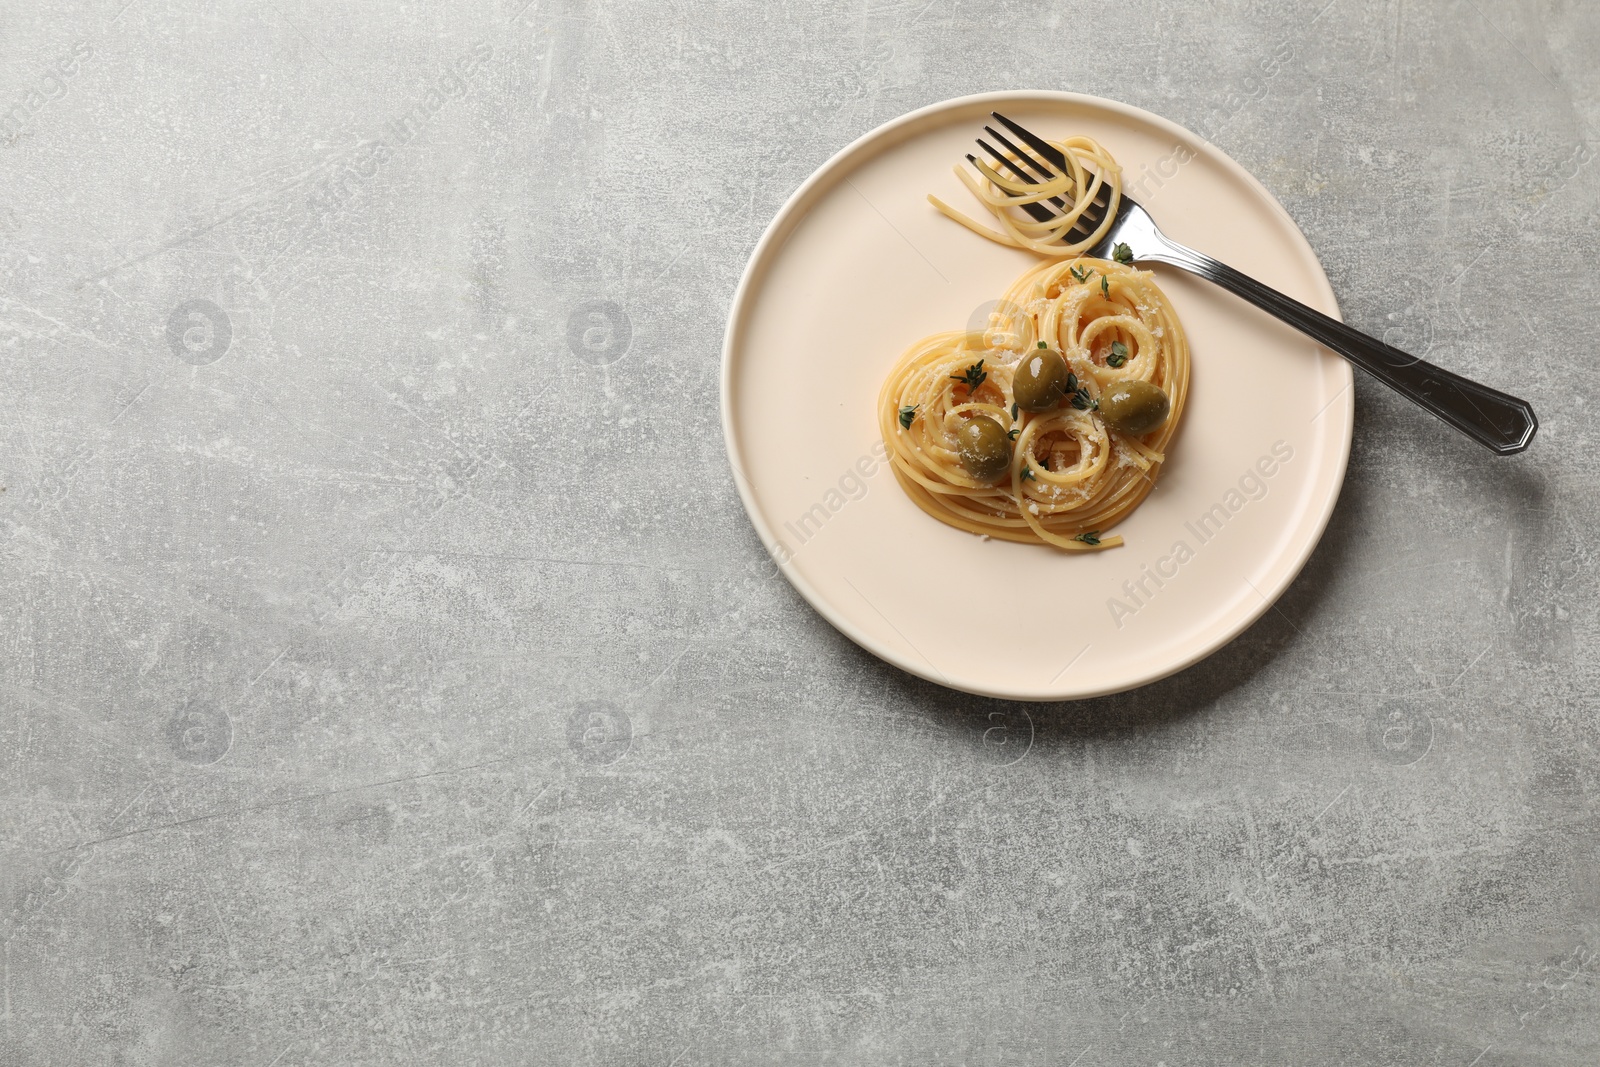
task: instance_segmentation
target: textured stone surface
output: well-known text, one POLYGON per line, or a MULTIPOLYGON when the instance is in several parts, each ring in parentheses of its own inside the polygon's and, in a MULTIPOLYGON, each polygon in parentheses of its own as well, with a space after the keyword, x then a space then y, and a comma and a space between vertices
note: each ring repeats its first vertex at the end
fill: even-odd
POLYGON ((1239 1064, 1565 1065, 1600 1061, 1600 930, 1595 395, 1600 12, 1581 2, 961 3, 238 3, 12 1, 0 10, 0 100, 16 100, 0 149, 0 575, 0 1064, 1239 1064), (1361 379, 1351 475, 1323 546, 1275 611, 1211 660, 1147 690, 1070 707, 1007 706, 945 692, 880 665, 830 629, 780 580, 770 579, 726 468, 714 403, 723 317, 746 256, 781 200, 828 154, 882 120, 961 92, 1021 86, 1083 90, 1140 104, 1204 133, 1261 177, 1309 234, 1353 323, 1535 402, 1544 426, 1531 455, 1500 462, 1361 379))

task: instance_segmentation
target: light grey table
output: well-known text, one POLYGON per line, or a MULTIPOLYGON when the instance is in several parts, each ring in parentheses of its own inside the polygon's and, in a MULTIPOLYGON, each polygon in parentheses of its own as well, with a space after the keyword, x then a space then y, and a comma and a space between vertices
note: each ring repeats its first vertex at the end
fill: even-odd
POLYGON ((1600 12, 1582 2, 1080 3, 375 3, 8 2, 0 12, 5 140, 0 146, 0 532, 0 1064, 1132 1064, 1590 1065, 1600 1059, 1595 428, 1600 12), (1013 86, 1074 89, 1140 104, 1203 133, 1257 174, 1308 232, 1354 325, 1535 402, 1544 430, 1528 455, 1500 461, 1361 379, 1350 477, 1322 547, 1277 608, 1210 661, 1143 691, 1073 706, 1001 705, 946 692, 881 665, 830 629, 764 562, 725 463, 716 407, 720 332, 744 260, 779 203, 827 155, 881 121, 951 95, 1013 86))

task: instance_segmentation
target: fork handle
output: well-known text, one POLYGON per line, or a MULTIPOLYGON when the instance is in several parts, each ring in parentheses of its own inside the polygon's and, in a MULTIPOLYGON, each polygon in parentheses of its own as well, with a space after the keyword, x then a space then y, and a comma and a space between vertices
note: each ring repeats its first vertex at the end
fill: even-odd
POLYGON ((1167 263, 1209 280, 1293 326, 1361 368, 1438 418, 1502 456, 1525 451, 1539 427, 1532 406, 1526 401, 1487 387, 1425 361, 1358 331, 1291 298, 1214 259, 1163 237, 1157 250, 1141 251, 1139 259, 1167 263))

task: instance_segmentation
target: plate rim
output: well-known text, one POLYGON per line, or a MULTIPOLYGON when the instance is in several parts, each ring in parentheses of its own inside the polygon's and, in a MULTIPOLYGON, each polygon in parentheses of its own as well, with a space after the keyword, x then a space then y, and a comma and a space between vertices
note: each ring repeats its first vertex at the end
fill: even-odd
POLYGON ((839 632, 888 665, 949 690, 1000 700, 1061 703, 1098 698, 1141 688, 1176 674, 1220 651, 1267 613, 1294 582, 1322 540, 1342 493, 1353 441, 1354 419, 1354 373, 1347 360, 1338 364, 1347 383, 1326 410, 1340 412, 1343 430, 1329 494, 1308 528, 1312 531, 1287 568, 1280 584, 1253 609, 1182 657, 1122 682, 1064 693, 1034 693, 960 684, 958 680, 938 674, 934 664, 921 664, 865 633, 838 612, 792 565, 792 559, 780 560, 773 547, 777 540, 753 498, 734 428, 732 397, 735 345, 749 316, 753 287, 799 222, 822 186, 836 184, 835 174, 867 147, 939 112, 1010 101, 1048 102, 1097 108, 1159 128, 1179 138, 1201 145, 1237 179, 1241 179, 1291 229, 1313 269, 1313 284, 1325 313, 1342 322, 1338 301, 1321 261, 1298 223, 1254 174, 1206 138, 1162 116, 1131 104, 1087 94, 1059 90, 997 90, 958 96, 919 107, 868 130, 828 157, 790 194, 766 226, 745 264, 730 304, 721 351, 719 411, 727 460, 743 507, 769 558, 808 605, 839 632))

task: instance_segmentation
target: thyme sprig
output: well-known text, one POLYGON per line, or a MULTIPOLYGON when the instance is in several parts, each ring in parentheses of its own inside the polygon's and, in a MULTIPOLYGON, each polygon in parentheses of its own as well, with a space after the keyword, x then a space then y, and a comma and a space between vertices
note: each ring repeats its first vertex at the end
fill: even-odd
POLYGON ((988 374, 983 368, 985 360, 980 359, 977 363, 969 367, 960 375, 954 375, 948 376, 953 380, 964 383, 968 386, 969 396, 974 395, 980 386, 987 380, 988 374))

